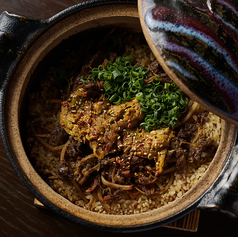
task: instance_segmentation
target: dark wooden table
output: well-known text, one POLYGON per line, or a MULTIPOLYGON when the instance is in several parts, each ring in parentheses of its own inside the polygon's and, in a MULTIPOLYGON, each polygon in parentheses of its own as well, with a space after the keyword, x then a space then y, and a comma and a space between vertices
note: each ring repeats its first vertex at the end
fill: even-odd
MULTIPOLYGON (((122 236, 122 234, 116 233, 98 232, 70 222, 46 209, 39 209, 32 204, 34 198, 30 192, 21 182, 8 160, 3 147, 2 141, 0 139, 0 237, 11 236, 23 237, 30 236, 38 237, 39 236, 68 236, 93 237, 98 235, 106 237, 113 236, 122 236)), ((163 227, 147 231, 137 233, 123 234, 123 236, 135 236, 139 237, 146 236, 177 236, 189 237, 207 236, 211 237, 215 236, 232 237, 238 236, 238 219, 232 219, 223 214, 218 212, 202 211, 197 232, 187 232, 163 227)), ((84 1, 76 0, 0 0, 0 14, 4 11, 36 18, 46 19, 66 8, 84 1)))

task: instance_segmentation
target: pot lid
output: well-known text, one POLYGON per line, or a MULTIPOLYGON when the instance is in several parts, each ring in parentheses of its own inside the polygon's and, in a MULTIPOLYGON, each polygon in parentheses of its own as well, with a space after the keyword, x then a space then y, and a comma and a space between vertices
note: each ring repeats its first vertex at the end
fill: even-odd
POLYGON ((186 94, 211 111, 228 121, 238 125, 238 1, 234 0, 203 0, 199 1, 195 0, 138 0, 139 14, 143 31, 147 41, 153 52, 165 71, 170 77, 186 94))

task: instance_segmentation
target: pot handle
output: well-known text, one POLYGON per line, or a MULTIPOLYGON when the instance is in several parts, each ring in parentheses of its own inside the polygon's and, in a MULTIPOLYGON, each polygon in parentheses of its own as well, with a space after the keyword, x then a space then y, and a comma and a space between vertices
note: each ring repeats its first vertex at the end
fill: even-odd
POLYGON ((42 30, 46 28, 49 23, 46 21, 38 19, 28 18, 27 17, 13 14, 11 14, 5 11, 0 16, 0 76, 0 86, 7 78, 9 73, 13 68, 15 64, 26 47, 36 35, 38 35, 42 30))
POLYGON ((212 187, 208 191, 201 200, 197 207, 199 209, 206 209, 214 211, 220 211, 227 214, 228 216, 238 218, 238 139, 237 139, 234 147, 230 155, 227 160, 226 164, 223 170, 218 178, 212 187))

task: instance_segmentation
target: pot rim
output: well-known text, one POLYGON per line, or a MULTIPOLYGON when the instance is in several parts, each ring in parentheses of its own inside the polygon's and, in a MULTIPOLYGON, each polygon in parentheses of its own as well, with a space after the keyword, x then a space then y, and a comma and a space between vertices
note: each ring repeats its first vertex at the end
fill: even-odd
POLYGON ((27 84, 32 74, 43 57, 49 53, 61 40, 66 39, 72 34, 86 29, 90 25, 95 27, 101 24, 107 24, 107 19, 116 19, 119 15, 121 21, 129 18, 139 22, 137 9, 135 5, 128 5, 126 10, 122 7, 125 5, 112 5, 108 6, 97 6, 93 9, 84 9, 80 12, 75 11, 71 14, 55 23, 52 27, 48 27, 47 30, 34 41, 21 59, 18 66, 8 82, 9 87, 4 96, 4 111, 3 109, 4 125, 3 139, 10 160, 18 174, 31 192, 46 206, 69 219, 87 226, 99 229, 105 229, 117 231, 134 231, 138 229, 147 229, 170 222, 172 218, 177 219, 194 209, 197 202, 203 196, 216 180, 222 170, 230 152, 230 147, 224 144, 233 144, 235 135, 234 126, 223 121, 224 130, 219 147, 214 159, 206 172, 199 182, 199 185, 196 185, 180 198, 158 209, 139 214, 134 214, 127 216, 122 216, 118 215, 114 216, 106 214, 97 213, 86 210, 73 204, 58 194, 46 184, 34 169, 26 155, 24 147, 21 140, 21 133, 19 127, 20 110, 27 84), (102 19, 100 14, 105 10, 109 13, 102 19), (76 19, 80 19, 81 29, 79 26, 76 19), (213 174, 209 173, 215 169, 213 174))

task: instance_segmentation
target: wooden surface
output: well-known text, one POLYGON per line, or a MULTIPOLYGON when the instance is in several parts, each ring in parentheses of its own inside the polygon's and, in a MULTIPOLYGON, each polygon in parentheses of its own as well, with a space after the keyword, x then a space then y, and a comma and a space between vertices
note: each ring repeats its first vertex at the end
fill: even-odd
MULTIPOLYGON (((38 237, 39 236, 49 236, 53 237, 57 236, 68 237, 74 236, 87 237, 94 237, 98 234, 106 237, 115 236, 113 237, 122 236, 122 234, 115 233, 113 234, 105 232, 95 232, 95 231, 70 222, 46 209, 39 209, 33 205, 34 198, 30 192, 21 182, 14 171, 6 156, 1 139, 0 141, 0 237, 11 236, 23 237, 30 236, 38 237)), ((196 237, 200 236, 207 237, 205 236, 214 237, 212 236, 234 237, 238 236, 238 219, 232 219, 221 213, 217 212, 213 212, 202 210, 200 216, 199 226, 197 232, 187 232, 163 227, 143 232, 126 234, 123 234, 124 237, 130 236, 132 237, 157 236, 196 237)), ((36 18, 46 19, 72 5, 82 2, 78 0, 0 0, 0 13, 4 11, 36 18)))

